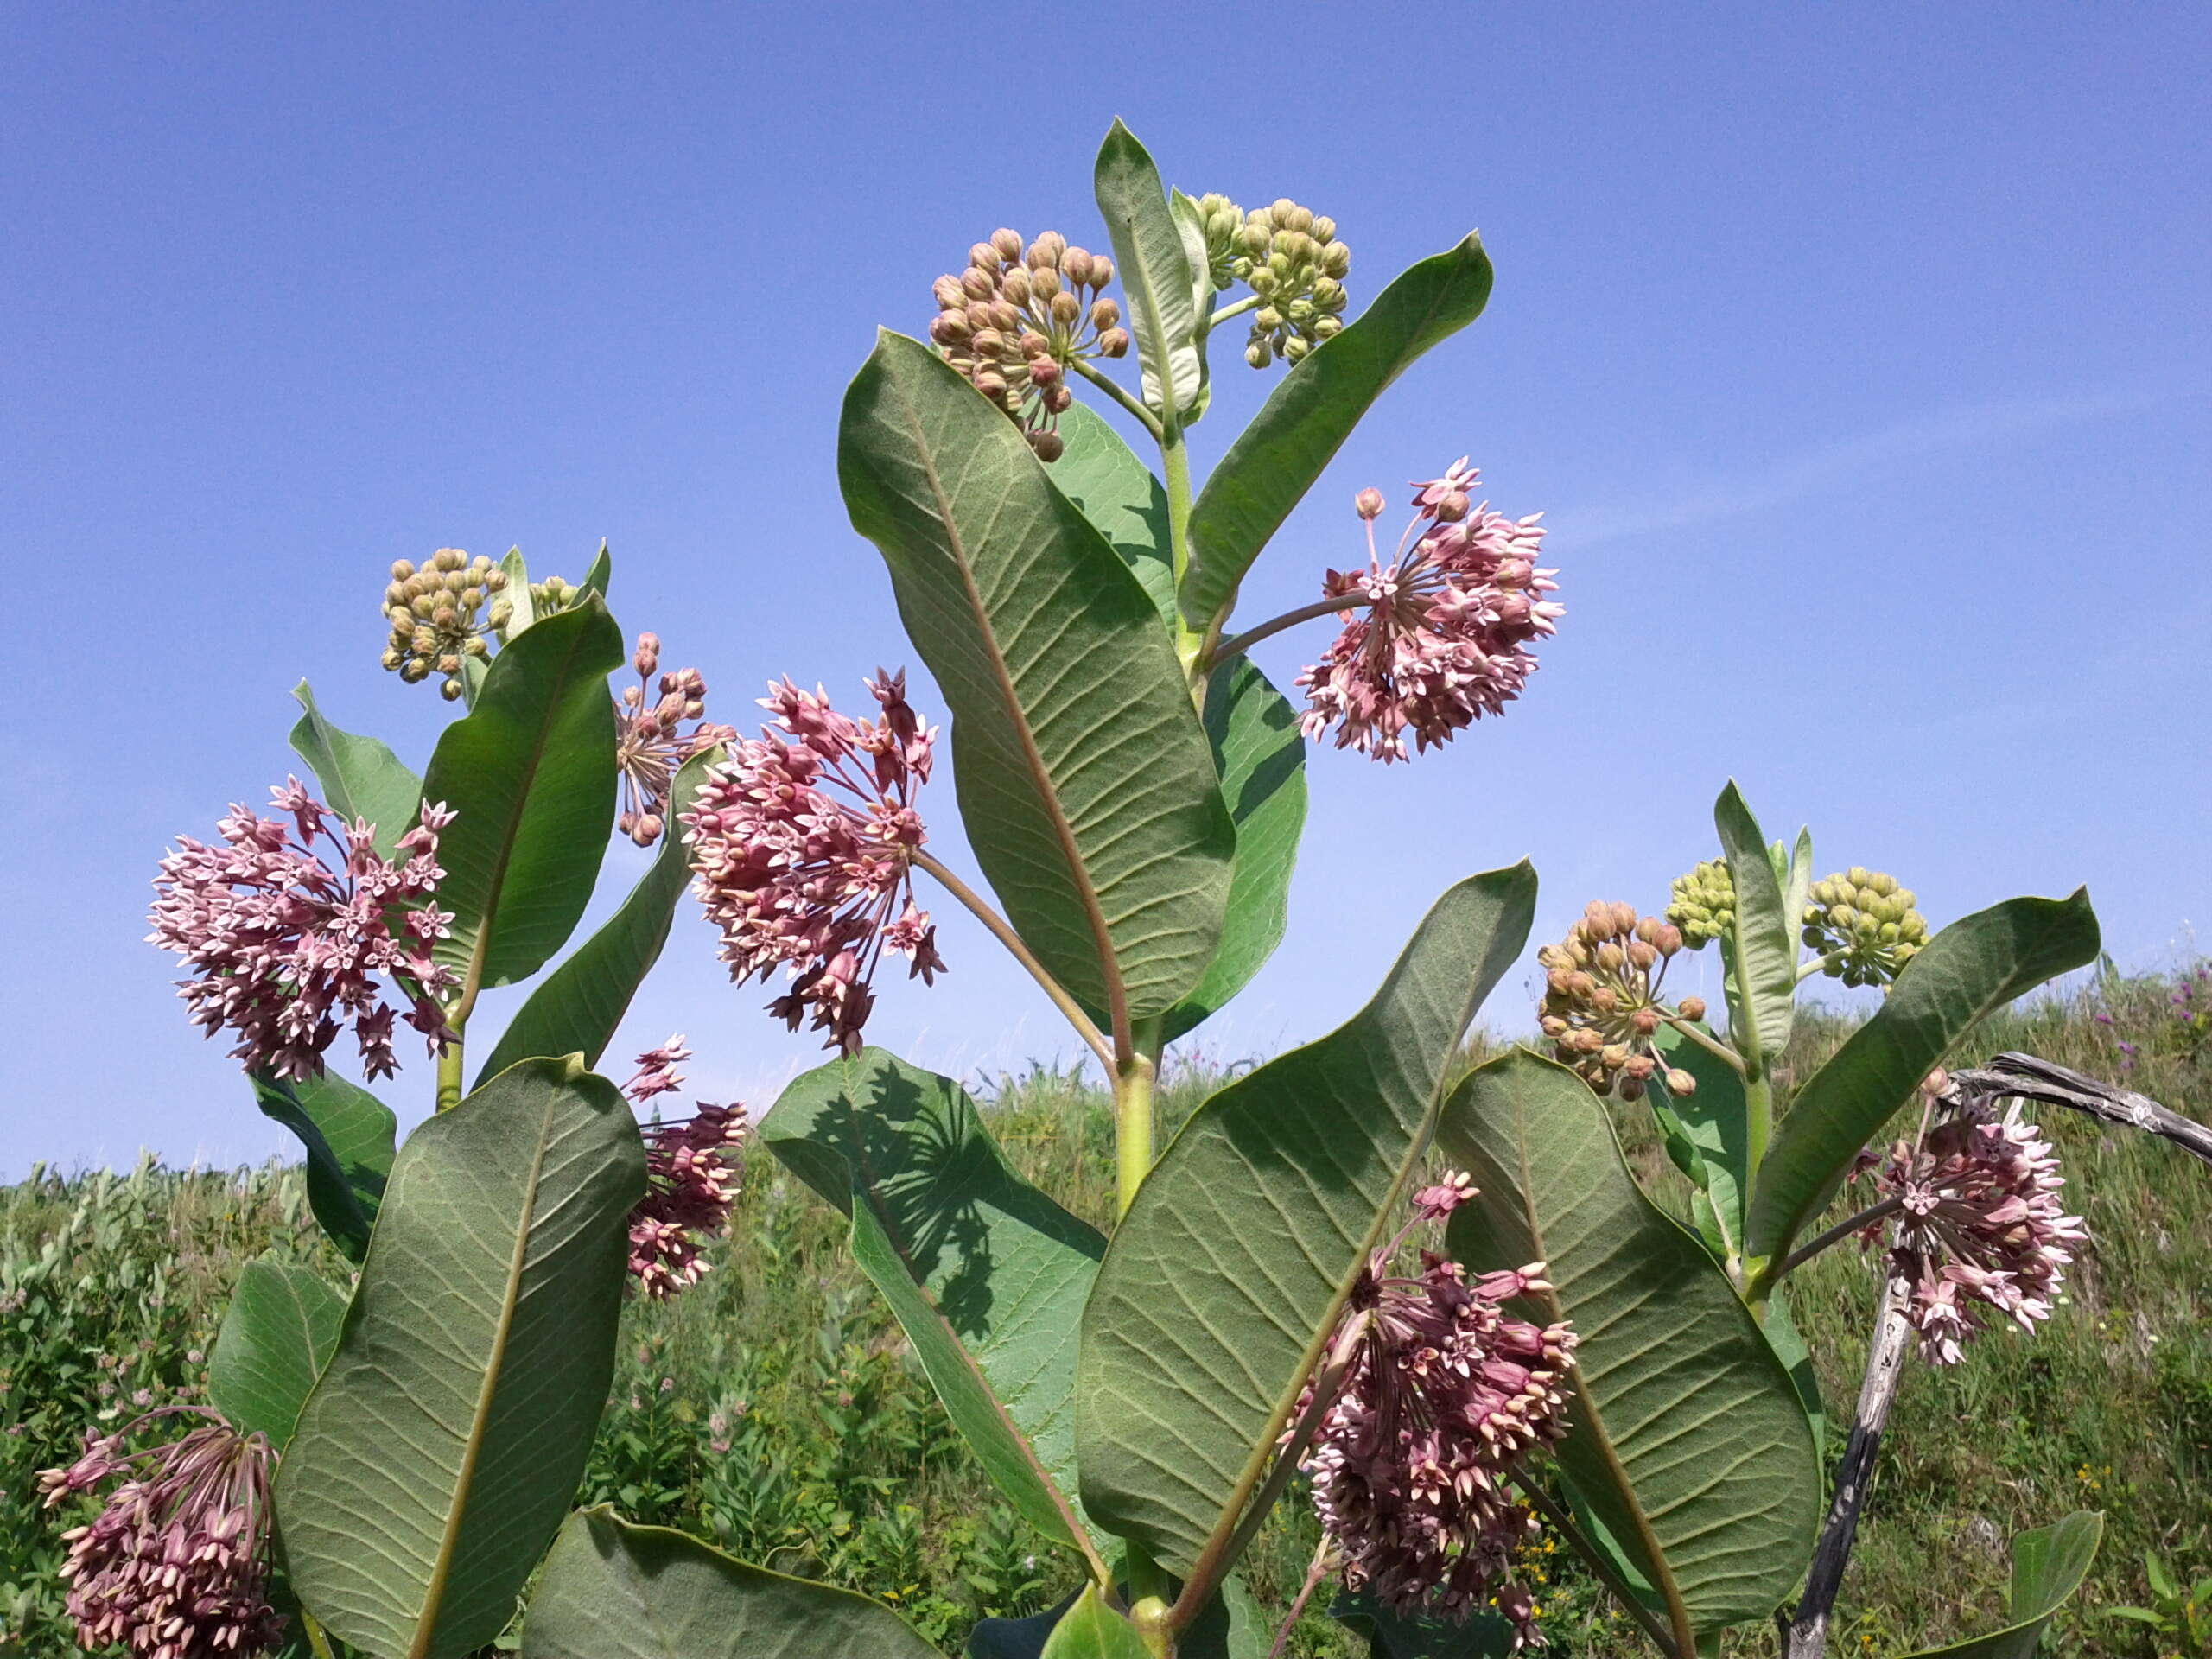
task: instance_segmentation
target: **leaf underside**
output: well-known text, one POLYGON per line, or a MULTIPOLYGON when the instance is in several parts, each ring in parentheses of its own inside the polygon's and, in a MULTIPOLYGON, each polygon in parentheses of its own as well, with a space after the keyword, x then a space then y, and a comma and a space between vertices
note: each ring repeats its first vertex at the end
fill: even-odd
POLYGON ((240 1274, 208 1359, 207 1383, 210 1402, 239 1432, 261 1433, 280 1452, 289 1439, 305 1400, 336 1344, 347 1297, 314 1270, 264 1255, 249 1262, 240 1274))

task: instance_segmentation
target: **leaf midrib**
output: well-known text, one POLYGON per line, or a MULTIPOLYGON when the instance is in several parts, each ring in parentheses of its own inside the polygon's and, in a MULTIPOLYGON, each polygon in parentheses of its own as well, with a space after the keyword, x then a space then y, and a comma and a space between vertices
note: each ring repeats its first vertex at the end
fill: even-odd
POLYGON ((453 1490, 453 1495, 408 1659, 429 1659, 448 1577, 457 1545, 474 1470, 485 1438, 485 1432, 519 1298, 519 1284, 525 1266, 552 1118, 551 1106, 541 1109, 541 1122, 525 1179, 524 1201, 516 1229, 500 1314, 453 1490))

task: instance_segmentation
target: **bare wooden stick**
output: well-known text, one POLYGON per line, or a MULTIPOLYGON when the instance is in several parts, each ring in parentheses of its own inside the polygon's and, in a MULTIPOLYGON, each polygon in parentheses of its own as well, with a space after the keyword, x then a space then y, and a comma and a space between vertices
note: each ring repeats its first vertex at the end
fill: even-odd
POLYGON ((1950 1072, 1948 1086, 1977 1103, 2012 1097, 2071 1109, 2117 1126, 2131 1128, 2161 1136, 2212 1165, 2212 1129, 2178 1114, 2139 1093, 2108 1085, 2054 1062, 2025 1053, 2006 1052, 1996 1056, 1986 1067, 1950 1072))
POLYGON ((1837 1472, 1834 1496, 1795 1618, 1776 1614, 1784 1659, 1822 1659, 1829 1620, 1871 1484, 1880 1440, 1898 1387, 1911 1332, 1904 1311, 1910 1287, 1903 1277, 1891 1277, 1886 1284, 1852 1429, 1837 1472))

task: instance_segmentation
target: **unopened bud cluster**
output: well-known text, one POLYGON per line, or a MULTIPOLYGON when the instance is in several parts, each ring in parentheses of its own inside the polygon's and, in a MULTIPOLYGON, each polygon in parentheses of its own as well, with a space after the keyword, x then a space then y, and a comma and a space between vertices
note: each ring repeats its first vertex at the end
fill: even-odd
POLYGON ((1026 246, 1017 232, 1003 227, 972 247, 966 270, 938 277, 932 289, 940 310, 929 333, 947 362, 1017 423, 1042 461, 1055 461, 1064 447, 1054 428, 1073 398, 1065 379, 1071 365, 1082 359, 1124 356, 1131 344, 1116 302, 1103 294, 1115 274, 1111 259, 1071 246, 1058 232, 1047 232, 1026 246))
POLYGON ((448 701, 461 697, 463 658, 488 655, 487 634, 504 629, 512 607, 502 593, 508 582, 505 574, 484 555, 472 558, 460 549, 439 549, 418 569, 411 561, 399 560, 393 564, 382 609, 392 629, 381 663, 411 684, 436 673, 442 677, 442 693, 448 701))
MULTIPOLYGON (((1669 1017, 1700 1020, 1706 1012, 1702 1000, 1689 996, 1670 1008, 1659 995, 1667 963, 1685 947, 1681 929, 1654 917, 1640 917, 1629 903, 1592 901, 1561 942, 1541 948, 1537 958, 1547 971, 1547 992, 1541 1006, 1541 1029, 1553 1040, 1559 1060, 1573 1068, 1596 1092, 1637 1100, 1662 1067, 1654 1039, 1669 1017)), ((1694 1092, 1694 1077, 1680 1069, 1665 1069, 1662 1078, 1669 1093, 1681 1096, 1694 1092)))
MULTIPOLYGON (((574 607, 582 601, 585 590, 556 575, 528 585, 533 619, 539 620, 574 607)), ((503 629, 506 620, 502 616, 494 626, 503 629)))
POLYGON ((1716 860, 1701 862, 1673 881, 1667 918, 1680 929, 1686 945, 1696 950, 1726 934, 1733 925, 1735 899, 1732 874, 1724 861, 1716 860))
POLYGON ((1857 867, 1812 884, 1803 922, 1803 944, 1823 957, 1823 971, 1851 986, 1887 985, 1925 945, 1928 936, 1926 919, 1914 907, 1916 895, 1888 874, 1857 867))
POLYGON ((1262 370, 1278 359, 1294 365, 1322 341, 1341 331, 1347 296, 1343 283, 1351 260, 1349 247, 1336 237, 1336 222, 1284 198, 1245 214, 1224 197, 1209 194, 1198 204, 1205 227, 1211 281, 1220 289, 1241 282, 1257 297, 1245 354, 1249 365, 1262 370))

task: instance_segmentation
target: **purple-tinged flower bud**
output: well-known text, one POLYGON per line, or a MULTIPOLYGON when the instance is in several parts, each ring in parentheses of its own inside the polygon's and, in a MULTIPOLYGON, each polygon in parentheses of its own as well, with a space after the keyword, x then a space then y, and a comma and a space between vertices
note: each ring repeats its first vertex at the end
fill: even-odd
POLYGON ((1017 265, 1008 270, 1001 278, 1001 291, 1007 300, 1017 306, 1026 306, 1030 302, 1032 292, 1029 278, 1025 268, 1017 265))
POLYGON ((963 273, 960 280, 963 293, 972 302, 986 302, 995 291, 996 285, 990 274, 972 266, 963 273))
POLYGON ((1048 303, 1053 322, 1064 329, 1072 328, 1082 315, 1082 307, 1078 299, 1072 294, 1063 290, 1054 294, 1048 303))
POLYGON ((1680 1068, 1670 1068, 1664 1073, 1664 1081, 1669 1094, 1678 1098, 1687 1098, 1694 1095, 1696 1090, 1696 1080, 1691 1073, 1680 1068))
POLYGON ((1119 323, 1121 315, 1117 303, 1109 297, 1101 296, 1094 301, 1090 309, 1089 319, 1091 327, 1102 333, 1115 327, 1119 323))
POLYGON ((391 568, 391 575, 394 581, 404 582, 416 574, 416 568, 410 560, 401 559, 394 562, 391 568))
POLYGON ((1061 264, 1068 250, 1066 239, 1058 232, 1049 231, 1041 234, 1030 247, 1029 258, 1032 267, 1045 266, 1057 267, 1061 264))
POLYGON ((1101 355, 1117 359, 1125 355, 1130 346, 1130 337, 1127 330, 1117 327, 1107 330, 1099 336, 1098 349, 1101 355))
POLYGON ((1092 259, 1090 285, 1095 289, 1103 289, 1111 283, 1116 270, 1110 258, 1102 255, 1095 255, 1092 259))
POLYGON ((1385 499, 1379 490, 1370 486, 1359 491, 1355 499, 1356 512, 1363 520, 1372 520, 1379 517, 1385 509, 1385 499))
POLYGON ((1040 461, 1048 463, 1058 460, 1064 452, 1064 442, 1058 434, 1050 430, 1039 429, 1030 432, 1027 435, 1030 444, 1040 461))
POLYGON ((1050 388, 1058 384, 1064 372, 1059 364, 1048 357, 1033 358, 1028 366, 1028 373, 1032 385, 1041 389, 1050 388))
POLYGON ((1020 259, 1023 252, 1022 239, 1017 232, 1009 228, 1002 227, 994 232, 990 238, 990 245, 999 258, 1008 263, 1020 259))
POLYGON ((1069 248, 1059 263, 1062 272, 1069 283, 1077 287, 1090 286, 1094 257, 1086 250, 1077 246, 1069 248))
POLYGON ((1703 998, 1694 995, 1682 997, 1678 1006, 1677 1012, 1682 1020, 1694 1023, 1702 1020, 1707 1014, 1707 1005, 1703 998))

